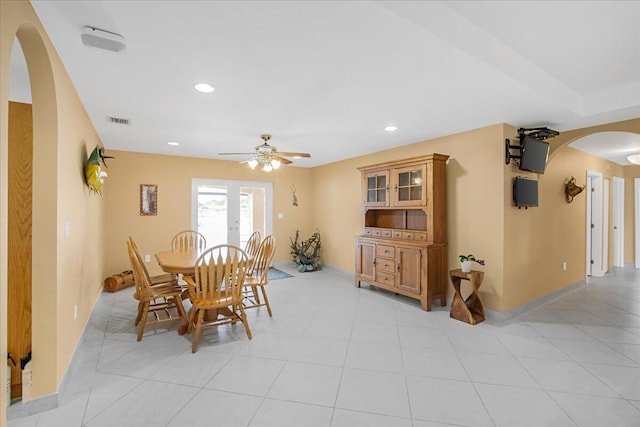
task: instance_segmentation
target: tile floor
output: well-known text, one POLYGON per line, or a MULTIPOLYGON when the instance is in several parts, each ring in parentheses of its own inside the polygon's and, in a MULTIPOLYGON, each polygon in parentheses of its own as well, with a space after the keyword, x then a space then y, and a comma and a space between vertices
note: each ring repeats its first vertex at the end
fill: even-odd
POLYGON ((269 319, 264 308, 248 311, 254 340, 247 340, 241 324, 205 331, 196 354, 191 354, 191 336, 179 336, 174 329, 150 329, 138 344, 133 323, 136 307, 131 290, 101 295, 79 346, 57 409, 9 421, 9 427, 140 426, 407 426, 420 427, 450 425, 477 426, 640 426, 640 274, 632 269, 616 269, 603 277, 503 324, 489 320, 473 327, 449 318, 448 308, 436 307, 429 313, 421 311, 417 302, 366 286, 356 289, 350 276, 330 270, 299 275, 288 263, 277 266, 296 277, 274 281, 268 286, 274 317, 269 319))

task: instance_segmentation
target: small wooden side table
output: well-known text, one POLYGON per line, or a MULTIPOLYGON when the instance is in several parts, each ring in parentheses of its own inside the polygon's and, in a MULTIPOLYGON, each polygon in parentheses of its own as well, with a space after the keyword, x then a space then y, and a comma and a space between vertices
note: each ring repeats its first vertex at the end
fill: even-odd
POLYGON ((460 269, 456 269, 449 272, 455 292, 451 305, 450 314, 451 318, 474 325, 485 320, 484 308, 478 294, 478 290, 483 282, 484 272, 476 271, 473 270, 467 274, 460 269), (472 286, 472 292, 465 301, 461 294, 460 288, 462 279, 469 280, 472 286))

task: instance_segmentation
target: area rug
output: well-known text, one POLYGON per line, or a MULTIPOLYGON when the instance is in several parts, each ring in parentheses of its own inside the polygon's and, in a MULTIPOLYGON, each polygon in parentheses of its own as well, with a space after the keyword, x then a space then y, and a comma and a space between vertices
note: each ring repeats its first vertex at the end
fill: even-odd
POLYGON ((275 280, 288 278, 293 277, 293 276, 274 267, 270 267, 268 274, 268 279, 271 280, 275 280))

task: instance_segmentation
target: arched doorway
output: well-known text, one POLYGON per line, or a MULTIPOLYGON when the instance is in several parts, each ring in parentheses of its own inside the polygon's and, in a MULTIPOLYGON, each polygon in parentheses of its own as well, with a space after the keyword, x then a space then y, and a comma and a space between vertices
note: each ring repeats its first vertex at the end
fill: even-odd
POLYGON ((19 42, 16 38, 12 52, 9 91, 8 126, 9 130, 8 147, 8 216, 7 245, 8 249, 7 272, 7 349, 11 370, 11 384, 10 399, 22 398, 25 403, 31 396, 29 384, 22 384, 22 371, 29 360, 32 348, 32 204, 33 139, 32 100, 29 82, 27 65, 19 42))
POLYGON ((569 146, 609 161, 607 170, 587 171, 586 182, 587 204, 586 221, 586 246, 587 276, 600 276, 607 272, 606 266, 623 267, 624 261, 625 245, 627 249, 626 261, 630 260, 631 252, 640 253, 640 238, 631 234, 629 226, 625 234, 625 221, 627 225, 640 223, 638 211, 631 219, 634 193, 627 193, 626 209, 625 207, 625 186, 629 191, 634 185, 634 180, 630 179, 627 156, 640 150, 640 119, 631 120, 567 132, 564 138, 556 142, 553 151, 555 155, 561 147, 569 146), (624 244, 625 240, 629 242, 635 241, 635 245, 624 244), (604 197, 608 194, 612 194, 612 198, 604 197), (613 221, 607 221, 610 215, 613 221), (612 179, 603 178, 608 175, 612 179))
MULTIPOLYGON (((32 351, 35 356, 32 364, 34 382, 31 395, 38 397, 55 394, 57 386, 57 315, 56 311, 57 297, 57 189, 58 115, 54 76, 48 50, 39 29, 27 19, 3 20, 2 39, 10 41, 2 44, 10 53, 14 42, 19 41, 26 60, 32 97, 33 141, 32 243, 32 312, 39 315, 32 317, 32 351)), ((8 171, 8 114, 3 114, 0 156, 4 157, 0 163, 0 256, 1 265, 7 265, 8 255, 8 183, 6 179, 8 171)), ((7 295, 7 271, 3 267, 0 272, 0 283, 1 297, 0 310, 3 314, 0 318, 0 347, 6 354, 8 326, 6 314, 8 306, 7 295)), ((1 72, 11 80, 8 54, 2 56, 1 72)), ((8 111, 8 81, 4 80, 2 90, 3 111, 8 111)), ((7 397, 3 386, 1 418, 6 419, 6 407, 4 401, 7 397)), ((44 410, 57 404, 57 398, 44 400, 44 410)), ((2 370, 3 385, 7 371, 2 370)))

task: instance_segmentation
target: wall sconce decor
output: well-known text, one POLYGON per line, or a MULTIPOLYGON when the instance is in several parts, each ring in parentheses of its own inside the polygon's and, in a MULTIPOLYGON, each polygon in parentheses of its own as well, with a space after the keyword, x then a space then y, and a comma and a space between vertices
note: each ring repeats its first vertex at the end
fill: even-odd
POLYGON ((573 176, 565 183, 565 188, 566 202, 571 203, 574 197, 581 193, 584 190, 585 186, 581 187, 575 184, 576 180, 573 176))
POLYGON ((153 216, 157 215, 157 185, 145 184, 140 184, 140 215, 145 216, 153 216))

